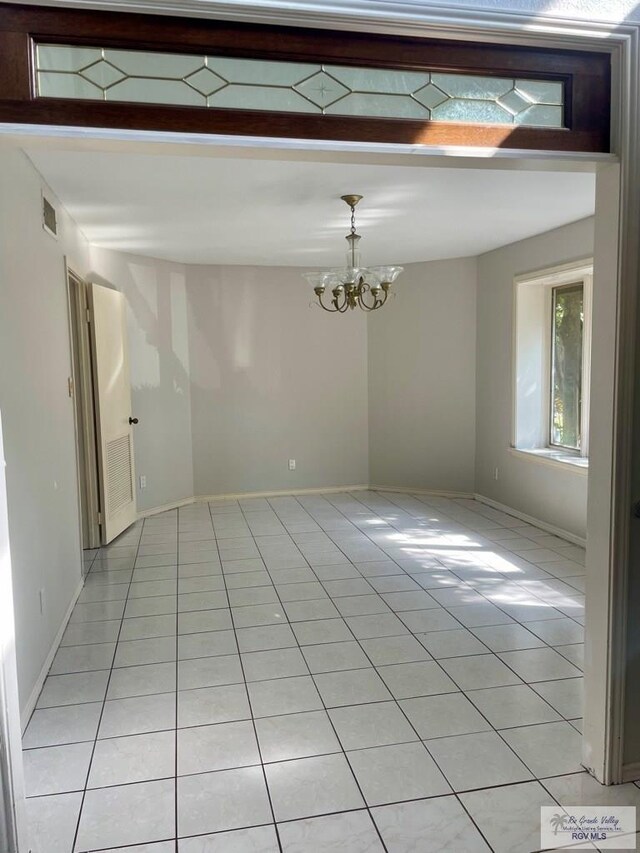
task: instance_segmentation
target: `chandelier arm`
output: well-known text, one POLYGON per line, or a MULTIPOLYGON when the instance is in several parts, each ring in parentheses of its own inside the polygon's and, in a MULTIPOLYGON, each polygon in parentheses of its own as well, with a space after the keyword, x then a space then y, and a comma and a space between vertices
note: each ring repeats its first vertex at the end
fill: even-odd
POLYGON ((387 300, 388 295, 388 291, 384 291, 382 296, 378 295, 377 297, 376 295, 376 308, 379 308, 383 306, 387 300))
MULTIPOLYGON (((322 295, 317 295, 318 303, 323 310, 330 313, 334 313, 338 310, 336 307, 332 308, 325 305, 322 298, 322 295)), ((336 303, 333 299, 332 304, 336 303)))
MULTIPOLYGON (((358 305, 361 309, 366 311, 373 310, 373 306, 367 305, 364 296, 366 292, 371 292, 371 288, 369 284, 361 277, 359 282, 357 296, 358 305)), ((375 303, 375 296, 374 301, 375 303)))
POLYGON ((367 290, 371 293, 371 287, 366 283, 362 285, 361 290, 358 301, 359 305, 362 310, 369 311, 376 310, 382 304, 377 296, 372 294, 373 298, 373 304, 367 304, 364 298, 364 294, 367 290))
POLYGON ((344 292, 342 302, 340 302, 337 296, 333 298, 332 303, 335 307, 335 310, 340 313, 344 313, 347 309, 348 305, 348 296, 344 292))
POLYGON ((388 296, 389 290, 383 292, 382 297, 378 295, 375 298, 375 302, 372 310, 382 307, 386 303, 388 296))

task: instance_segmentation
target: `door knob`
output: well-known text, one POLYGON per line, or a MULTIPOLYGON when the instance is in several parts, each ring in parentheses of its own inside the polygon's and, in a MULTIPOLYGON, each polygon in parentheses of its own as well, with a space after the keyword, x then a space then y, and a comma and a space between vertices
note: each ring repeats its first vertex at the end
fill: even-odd
POLYGON ((131 425, 135 425, 139 423, 138 418, 134 417, 129 417, 129 424, 131 425))

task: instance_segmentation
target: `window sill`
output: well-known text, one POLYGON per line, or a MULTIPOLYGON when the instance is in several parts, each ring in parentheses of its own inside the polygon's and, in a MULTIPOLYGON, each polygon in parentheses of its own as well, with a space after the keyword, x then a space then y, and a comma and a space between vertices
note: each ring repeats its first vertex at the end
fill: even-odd
POLYGON ((519 448, 511 447, 510 452, 514 455, 526 460, 549 465, 556 467, 561 467, 567 470, 571 469, 578 473, 587 474, 588 472, 589 462, 588 458, 560 450, 556 450, 549 448, 519 448))

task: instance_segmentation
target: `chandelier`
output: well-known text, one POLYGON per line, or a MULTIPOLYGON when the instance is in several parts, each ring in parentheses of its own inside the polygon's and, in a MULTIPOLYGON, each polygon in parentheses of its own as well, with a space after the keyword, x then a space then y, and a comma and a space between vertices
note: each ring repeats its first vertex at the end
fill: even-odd
POLYGON ((343 268, 309 272, 303 274, 312 286, 319 304, 325 311, 343 313, 357 306, 366 311, 372 311, 382 307, 387 301, 392 284, 404 269, 398 266, 361 267, 360 262, 359 242, 361 238, 356 232, 355 217, 355 207, 363 197, 355 194, 348 194, 340 197, 351 209, 351 224, 350 233, 345 237, 348 243, 347 258, 347 266, 343 268), (328 288, 332 297, 329 305, 325 304, 323 297, 328 288))

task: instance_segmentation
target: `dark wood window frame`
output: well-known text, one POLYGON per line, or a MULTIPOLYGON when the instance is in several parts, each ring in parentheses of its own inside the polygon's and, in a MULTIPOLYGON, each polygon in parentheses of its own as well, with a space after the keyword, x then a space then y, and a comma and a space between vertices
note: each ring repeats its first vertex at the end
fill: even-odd
POLYGON ((585 152, 610 151, 610 54, 603 52, 589 52, 287 27, 151 15, 2 4, 0 15, 0 122, 198 133, 448 146, 452 145, 585 152), (560 80, 565 84, 565 129, 276 112, 45 98, 36 97, 33 64, 34 45, 40 43, 185 53, 214 53, 220 56, 377 67, 382 68, 560 80))

